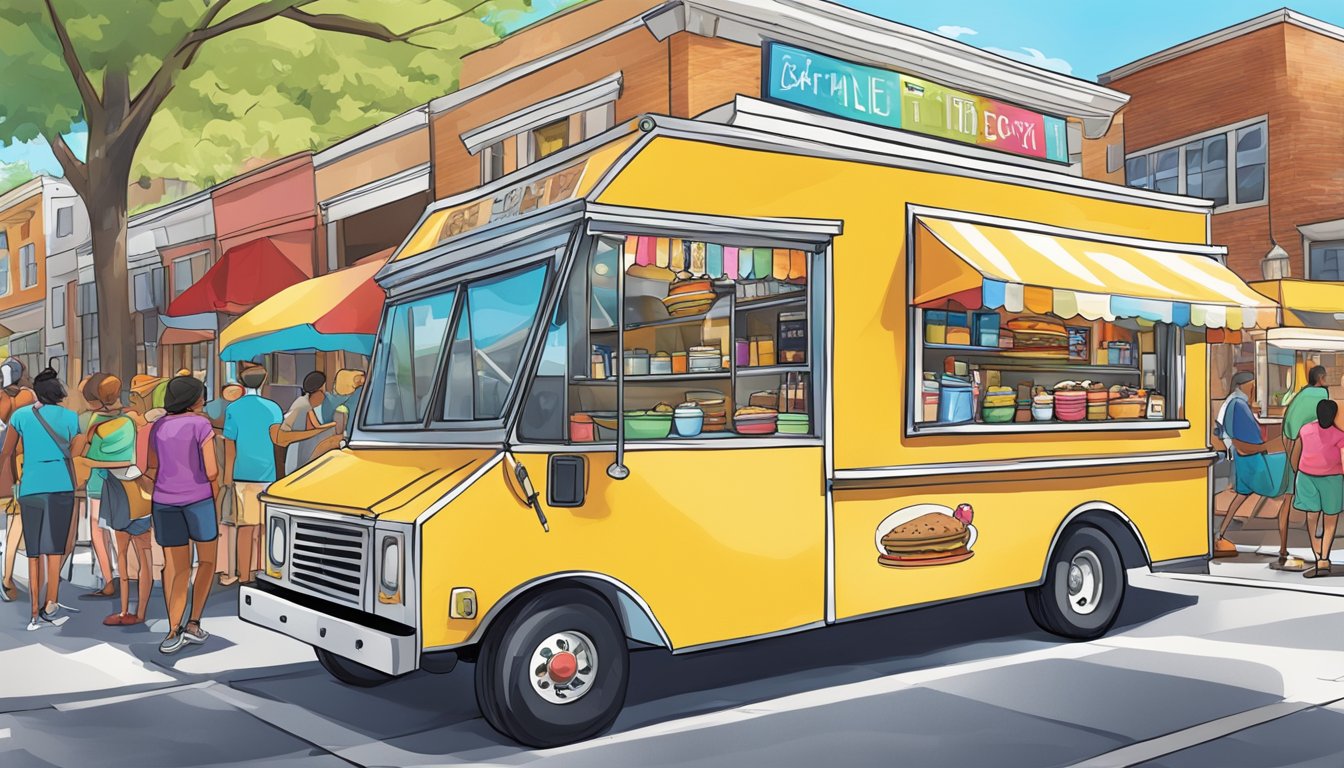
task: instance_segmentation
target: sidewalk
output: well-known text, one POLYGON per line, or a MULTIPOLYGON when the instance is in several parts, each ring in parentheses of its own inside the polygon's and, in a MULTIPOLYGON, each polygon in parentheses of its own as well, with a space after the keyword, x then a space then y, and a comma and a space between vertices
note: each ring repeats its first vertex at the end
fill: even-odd
POLYGON ((120 608, 118 598, 88 598, 89 588, 63 582, 60 602, 80 610, 59 626, 26 631, 30 610, 25 581, 19 580, 20 596, 14 603, 0 603, 0 669, 7 670, 0 691, 0 712, 63 704, 78 700, 129 695, 209 681, 225 681, 284 673, 317 663, 309 646, 237 619, 238 588, 214 586, 201 624, 211 635, 204 645, 189 645, 173 656, 159 653, 158 644, 168 630, 163 596, 157 583, 150 600, 147 624, 131 627, 110 627, 102 624, 103 619, 120 608))

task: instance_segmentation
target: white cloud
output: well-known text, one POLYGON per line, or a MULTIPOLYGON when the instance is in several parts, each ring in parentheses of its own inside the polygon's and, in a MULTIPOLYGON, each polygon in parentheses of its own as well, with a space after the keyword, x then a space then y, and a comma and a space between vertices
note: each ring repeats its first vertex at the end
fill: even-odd
POLYGON ((1048 57, 1039 50, 1034 48, 1024 47, 1018 50, 1013 50, 990 47, 985 50, 1042 68, 1066 74, 1072 74, 1072 67, 1069 62, 1061 58, 1048 57))
POLYGON ((978 34, 976 30, 968 27, 956 25, 943 25, 936 28, 936 33, 950 38, 956 39, 962 36, 972 36, 978 34))

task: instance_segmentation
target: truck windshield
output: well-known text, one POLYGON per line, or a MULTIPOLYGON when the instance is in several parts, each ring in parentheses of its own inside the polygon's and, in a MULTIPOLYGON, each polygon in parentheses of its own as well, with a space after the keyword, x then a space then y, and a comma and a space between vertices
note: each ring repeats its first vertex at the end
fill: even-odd
POLYGON ((485 421, 501 419, 518 374, 529 335, 536 320, 550 267, 545 261, 502 275, 474 281, 440 294, 389 307, 375 360, 365 424, 372 426, 415 425, 425 421, 427 414, 431 421, 485 421), (433 391, 437 372, 446 365, 444 394, 436 401, 433 391), (441 409, 428 413, 429 407, 437 402, 441 409))

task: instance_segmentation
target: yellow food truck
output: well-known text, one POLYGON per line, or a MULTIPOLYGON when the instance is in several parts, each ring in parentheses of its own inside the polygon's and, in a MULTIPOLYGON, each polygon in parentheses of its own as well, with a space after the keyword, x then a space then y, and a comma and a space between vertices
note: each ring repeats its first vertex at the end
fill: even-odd
POLYGON ((1206 330, 1272 326, 1277 308, 1224 267, 1207 238, 1207 202, 1094 182, 1057 169, 1001 162, 981 151, 929 147, 889 132, 741 96, 716 122, 645 116, 467 194, 435 202, 378 278, 389 299, 350 442, 273 485, 266 496, 266 574, 240 595, 242 618, 311 644, 334 677, 368 686, 417 670, 449 671, 460 658, 474 661, 479 706, 491 726, 525 744, 544 746, 590 737, 611 725, 626 698, 629 648, 659 646, 677 655, 1001 591, 1021 589, 1038 624, 1065 638, 1096 638, 1113 625, 1126 591, 1126 568, 1203 569, 1210 551, 1210 465, 1206 330))

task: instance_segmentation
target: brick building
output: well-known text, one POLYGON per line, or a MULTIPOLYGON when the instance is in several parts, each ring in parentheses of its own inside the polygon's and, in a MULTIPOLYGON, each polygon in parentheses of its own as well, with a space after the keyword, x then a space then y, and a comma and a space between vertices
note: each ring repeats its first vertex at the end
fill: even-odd
POLYGON ((1284 276, 1273 264, 1266 273, 1264 259, 1276 242, 1287 254, 1290 275, 1318 280, 1344 279, 1344 207, 1344 140, 1339 130, 1344 114, 1344 29, 1283 8, 1142 58, 1101 75, 1100 82, 1132 97, 1105 137, 1086 143, 1083 170, 1088 177, 1212 199, 1219 203, 1212 218, 1212 241, 1229 246, 1228 264, 1248 281, 1284 276))

